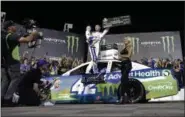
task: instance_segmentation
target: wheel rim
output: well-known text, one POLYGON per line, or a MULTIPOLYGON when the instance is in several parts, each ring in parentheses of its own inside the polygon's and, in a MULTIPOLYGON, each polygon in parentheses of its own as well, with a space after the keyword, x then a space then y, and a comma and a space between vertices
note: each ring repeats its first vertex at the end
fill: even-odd
POLYGON ((129 86, 128 94, 130 101, 135 102, 139 100, 140 100, 142 89, 140 84, 136 82, 131 82, 130 81, 129 86))

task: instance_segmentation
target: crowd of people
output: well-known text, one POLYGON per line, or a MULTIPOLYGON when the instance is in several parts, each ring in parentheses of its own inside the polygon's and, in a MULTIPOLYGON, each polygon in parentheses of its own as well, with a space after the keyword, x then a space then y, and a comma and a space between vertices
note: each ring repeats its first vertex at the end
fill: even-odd
POLYGON ((152 58, 144 58, 139 61, 134 61, 150 67, 152 68, 161 69, 170 69, 173 73, 174 76, 178 79, 179 83, 179 87, 181 87, 185 84, 184 81, 185 76, 184 75, 184 64, 183 60, 179 59, 176 59, 172 60, 171 58, 171 60, 167 58, 168 59, 156 58, 158 59, 152 58))
POLYGON ((41 60, 42 59, 46 60, 48 63, 48 70, 49 72, 44 75, 46 77, 56 75, 60 75, 77 66, 81 64, 82 62, 83 64, 83 59, 78 59, 76 58, 74 59, 71 57, 62 56, 61 59, 57 60, 53 60, 52 58, 44 57, 43 58, 31 57, 30 59, 27 57, 22 56, 21 59, 21 64, 20 68, 21 74, 24 74, 32 69, 36 69, 37 67, 37 61, 41 60))
POLYGON ((139 61, 135 60, 134 62, 140 63, 144 65, 148 66, 152 68, 160 68, 167 69, 171 69, 175 66, 180 66, 183 71, 183 65, 184 67, 183 62, 183 60, 179 59, 169 60, 171 59, 165 58, 167 59, 161 58, 156 58, 158 59, 154 58, 148 58, 150 59, 146 58, 144 58, 139 61))

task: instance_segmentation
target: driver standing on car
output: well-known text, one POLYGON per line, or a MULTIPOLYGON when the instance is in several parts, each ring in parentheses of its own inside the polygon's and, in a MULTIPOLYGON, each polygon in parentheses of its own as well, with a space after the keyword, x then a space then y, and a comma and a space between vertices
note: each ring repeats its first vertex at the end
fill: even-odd
POLYGON ((95 62, 97 59, 97 57, 95 53, 95 49, 94 44, 96 43, 97 39, 96 38, 92 36, 91 27, 92 26, 88 26, 87 25, 85 34, 86 38, 86 42, 88 43, 89 52, 91 57, 91 62, 88 69, 87 68, 86 74, 89 74, 89 72, 92 66, 93 70, 94 74, 95 73, 99 72, 97 71, 97 67, 95 62))
POLYGON ((92 32, 92 37, 91 34, 91 28, 89 27, 87 27, 86 32, 86 36, 87 40, 90 40, 88 44, 90 52, 91 58, 91 62, 87 68, 86 70, 86 74, 88 74, 93 67, 93 72, 94 74, 98 73, 97 62, 100 50, 100 43, 102 38, 107 34, 109 30, 108 28, 106 29, 102 32, 100 32, 101 28, 100 25, 96 25, 95 28, 95 32, 92 32))
POLYGON ((131 60, 132 54, 132 50, 133 52, 132 48, 131 41, 130 39, 125 39, 124 42, 125 47, 124 48, 120 53, 120 57, 119 58, 121 62, 121 75, 122 73, 121 82, 121 94, 120 94, 121 96, 119 100, 120 104, 128 103, 128 88, 129 74, 130 70, 131 72, 132 66, 131 60))

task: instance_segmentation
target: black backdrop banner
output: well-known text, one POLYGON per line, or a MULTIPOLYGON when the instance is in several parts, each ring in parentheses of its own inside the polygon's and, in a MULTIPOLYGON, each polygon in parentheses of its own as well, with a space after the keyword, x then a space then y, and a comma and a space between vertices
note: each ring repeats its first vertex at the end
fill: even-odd
POLYGON ((28 48, 28 45, 26 44, 21 44, 20 51, 22 56, 24 52, 27 51, 29 56, 43 57, 47 52, 48 54, 47 56, 53 57, 57 57, 66 56, 75 58, 80 59, 84 59, 85 41, 83 36, 77 34, 65 32, 55 31, 57 30, 42 29, 37 29, 42 32, 43 32, 44 38, 42 41, 41 46, 34 49, 32 48, 28 48))
MULTIPOLYGON (((161 58, 178 59, 182 59, 182 52, 181 43, 180 34, 177 30, 176 32, 160 32, 142 33, 136 33, 122 34, 106 35, 104 41, 103 40, 104 44, 118 43, 118 47, 120 52, 123 48, 123 40, 127 38, 129 38, 132 40, 133 50, 133 55, 132 59, 135 60, 140 60, 144 58, 151 58, 149 57, 156 58, 161 58)), ((90 58, 90 56, 88 56, 88 61, 90 58)))

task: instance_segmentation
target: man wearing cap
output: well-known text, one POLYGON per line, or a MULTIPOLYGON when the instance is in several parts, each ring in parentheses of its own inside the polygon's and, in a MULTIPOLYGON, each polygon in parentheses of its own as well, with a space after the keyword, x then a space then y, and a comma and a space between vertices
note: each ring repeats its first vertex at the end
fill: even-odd
POLYGON ((46 98, 46 96, 42 94, 41 93, 39 88, 39 84, 41 84, 41 79, 43 74, 47 72, 48 72, 48 63, 44 60, 39 60, 37 63, 37 69, 33 69, 30 71, 28 71, 19 84, 18 89, 19 87, 19 94, 20 98, 19 100, 19 104, 21 104, 29 106, 36 106, 40 105, 41 101, 40 103, 40 98, 46 98))
POLYGON ((3 104, 10 105, 12 104, 12 97, 14 92, 16 91, 18 83, 19 83, 21 78, 20 69, 20 58, 19 49, 20 43, 27 43, 35 39, 39 34, 38 32, 34 32, 29 35, 25 37, 22 36, 16 33, 16 29, 15 25, 13 21, 6 21, 5 23, 4 21, 3 29, 5 33, 6 33, 4 37, 1 38, 2 43, 3 47, 1 47, 3 53, 1 57, 3 60, 4 66, 1 65, 2 72, 4 72, 2 76, 1 96, 2 102, 3 104), (6 67, 6 68, 4 67, 5 65, 6 67))
POLYGON ((101 28, 100 25, 96 25, 95 27, 95 31, 94 33, 93 31, 91 35, 91 28, 90 26, 87 26, 86 31, 86 37, 88 41, 89 39, 88 46, 89 44, 89 48, 90 52, 89 50, 91 57, 91 61, 86 70, 86 74, 89 74, 91 69, 93 68, 93 73, 99 73, 97 66, 97 62, 100 50, 100 42, 101 42, 103 37, 108 33, 109 29, 109 28, 106 29, 102 32, 100 32, 101 28))

